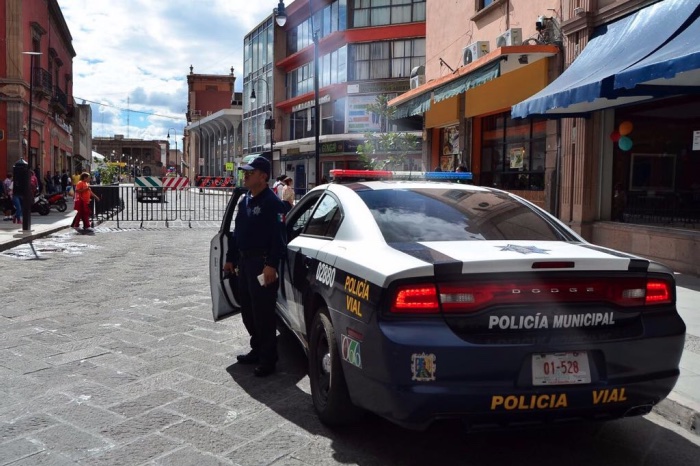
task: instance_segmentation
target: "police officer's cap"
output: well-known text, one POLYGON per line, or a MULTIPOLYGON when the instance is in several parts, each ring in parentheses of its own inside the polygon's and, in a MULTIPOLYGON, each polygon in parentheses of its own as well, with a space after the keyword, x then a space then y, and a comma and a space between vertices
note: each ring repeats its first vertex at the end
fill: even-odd
POLYGON ((254 159, 246 164, 239 167, 240 170, 249 171, 255 170, 259 170, 265 173, 270 176, 271 169, 269 161, 265 157, 259 156, 254 159))

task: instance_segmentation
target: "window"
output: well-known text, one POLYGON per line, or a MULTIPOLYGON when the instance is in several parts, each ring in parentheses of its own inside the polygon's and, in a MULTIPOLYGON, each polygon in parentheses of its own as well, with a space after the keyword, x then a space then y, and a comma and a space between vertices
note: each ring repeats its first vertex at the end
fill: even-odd
POLYGON ((497 0, 477 0, 478 4, 478 10, 481 10, 486 8, 493 4, 497 0))
POLYGON ((544 190, 546 119, 511 119, 509 112, 482 118, 482 148, 480 184, 484 186, 491 186, 508 190, 544 190))
POLYGON ((327 194, 321 200, 318 204, 304 232, 305 235, 321 236, 326 237, 334 237, 340 225, 341 219, 341 214, 339 206, 336 200, 331 196, 327 194))
POLYGON ((405 40, 356 44, 349 46, 349 60, 348 81, 404 77, 409 77, 412 68, 425 63, 425 38, 405 40))
MULTIPOLYGON (((319 58, 319 86, 324 87, 333 84, 342 83, 347 81, 347 46, 344 46, 319 58)), ((313 62, 309 62, 294 70, 287 74, 287 97, 292 98, 313 91, 313 79, 314 75, 313 62)))
POLYGON ((310 18, 295 27, 290 29, 287 33, 287 44, 288 54, 292 54, 299 51, 312 44, 312 35, 314 31, 318 31, 319 39, 324 37, 337 31, 341 31, 347 29, 347 0, 335 0, 333 3, 320 10, 313 15, 313 20, 310 18))
POLYGON ((383 25, 398 24, 425 21, 425 0, 358 0, 352 13, 353 27, 357 28, 383 25))
POLYGON ((507 195, 501 193, 481 192, 470 192, 462 189, 446 190, 442 188, 423 188, 419 189, 391 189, 356 191, 370 210, 384 238, 387 243, 403 242, 442 241, 522 240, 539 241, 549 241, 562 240, 564 233, 558 230, 536 211, 507 195))

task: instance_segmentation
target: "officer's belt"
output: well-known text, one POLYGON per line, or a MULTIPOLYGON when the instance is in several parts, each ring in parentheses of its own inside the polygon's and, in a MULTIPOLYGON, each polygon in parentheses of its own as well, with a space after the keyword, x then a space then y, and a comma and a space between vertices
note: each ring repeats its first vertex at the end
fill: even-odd
POLYGON ((250 250, 239 250, 239 257, 243 259, 259 257, 263 257, 267 255, 267 251, 263 249, 252 249, 250 250))

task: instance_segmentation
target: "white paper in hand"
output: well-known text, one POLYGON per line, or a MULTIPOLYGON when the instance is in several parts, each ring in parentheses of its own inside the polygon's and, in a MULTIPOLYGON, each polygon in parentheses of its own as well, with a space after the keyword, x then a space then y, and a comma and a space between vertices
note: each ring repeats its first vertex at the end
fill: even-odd
MULTIPOLYGON (((257 276, 257 278, 261 286, 265 286, 264 274, 262 272, 261 274, 257 276)), ((275 271, 275 279, 279 278, 278 277, 278 275, 275 271)))

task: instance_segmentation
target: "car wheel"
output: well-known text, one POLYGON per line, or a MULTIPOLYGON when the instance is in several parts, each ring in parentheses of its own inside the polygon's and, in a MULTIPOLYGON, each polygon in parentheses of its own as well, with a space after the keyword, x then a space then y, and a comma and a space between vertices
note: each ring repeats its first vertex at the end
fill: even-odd
POLYGON ((328 426, 337 426, 347 424, 358 419, 361 411, 351 402, 343 372, 333 326, 326 308, 322 307, 316 314, 313 320, 310 332, 309 361, 309 371, 311 390, 314 407, 321 421, 328 426))

